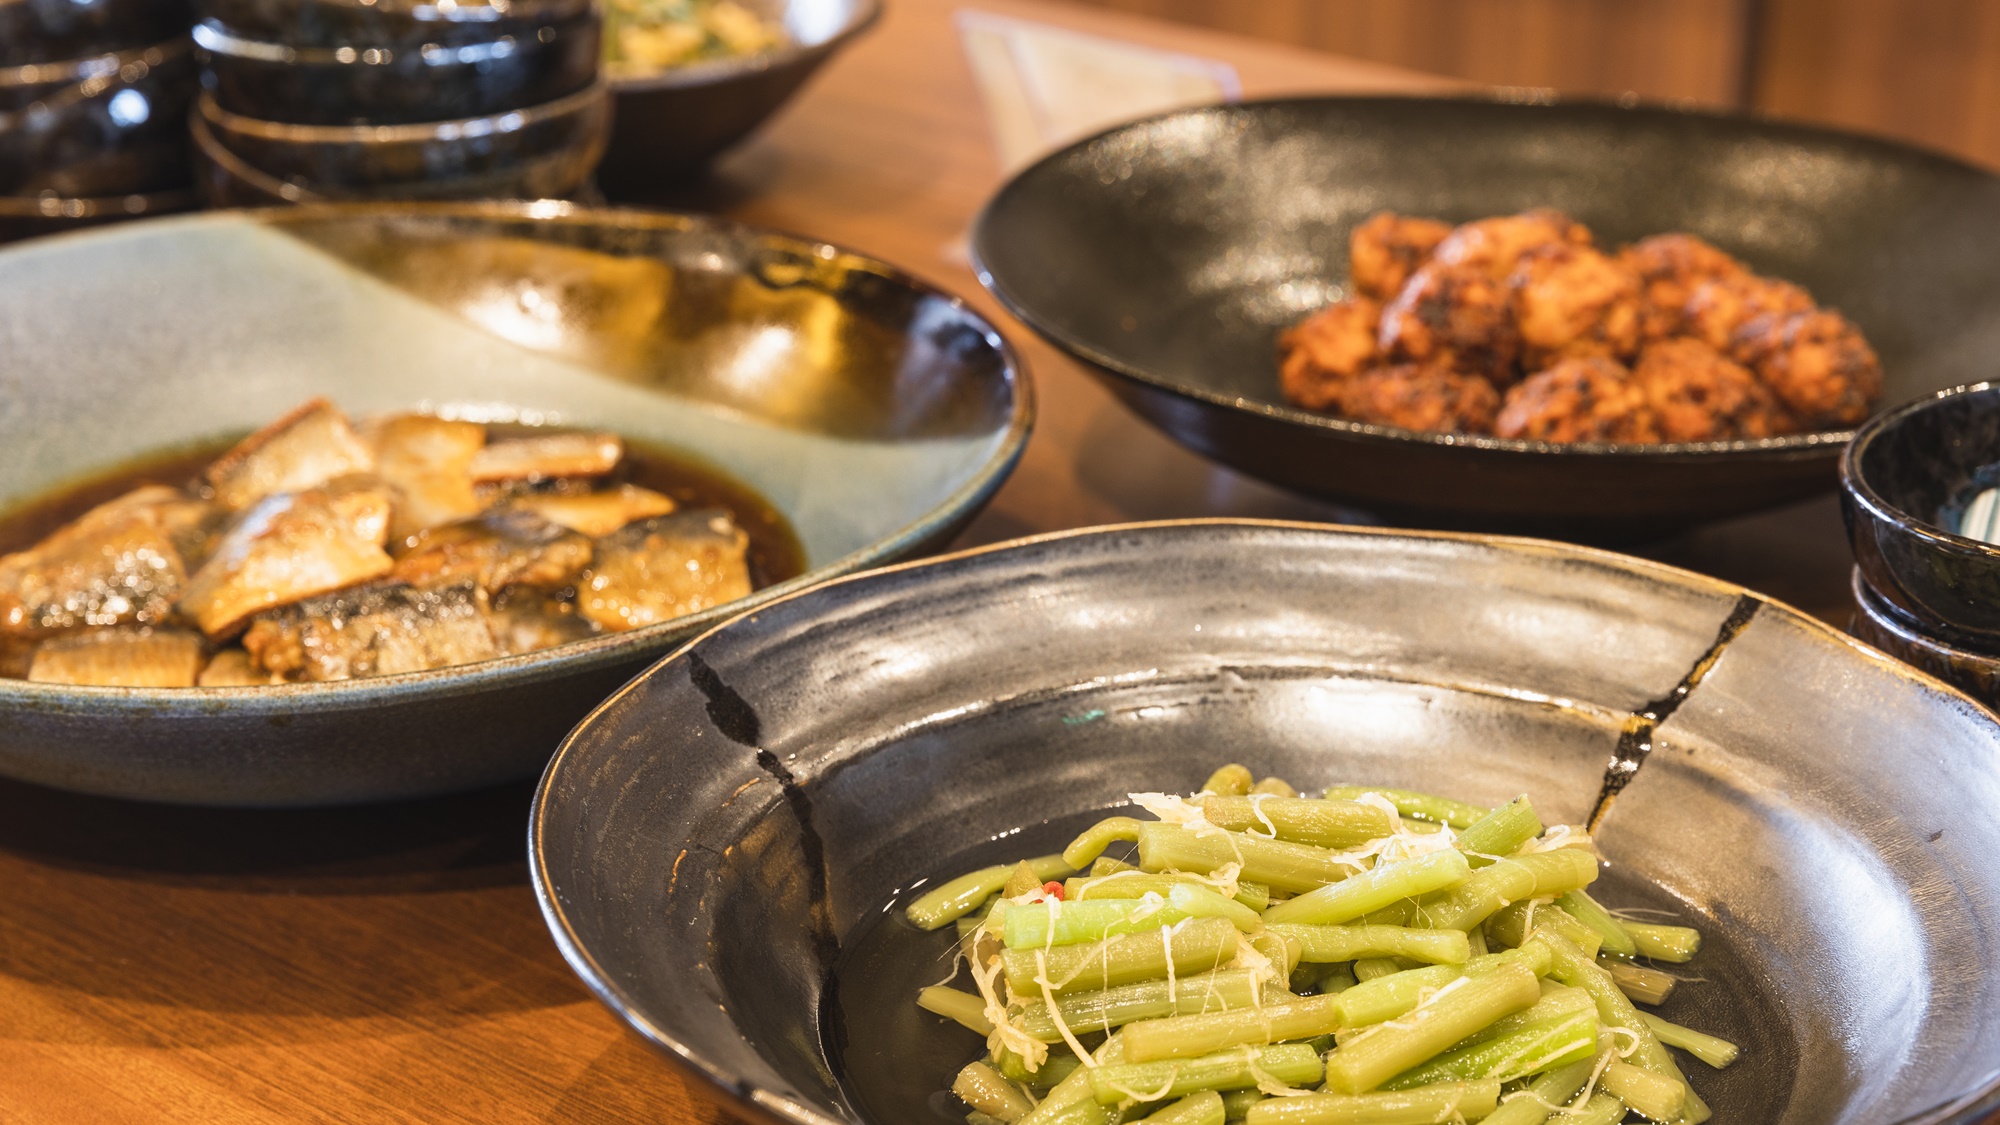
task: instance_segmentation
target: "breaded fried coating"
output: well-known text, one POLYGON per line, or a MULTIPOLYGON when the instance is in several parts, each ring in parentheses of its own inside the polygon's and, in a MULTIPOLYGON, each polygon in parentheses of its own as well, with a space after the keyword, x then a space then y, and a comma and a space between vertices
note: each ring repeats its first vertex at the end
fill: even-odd
POLYGON ((1342 384, 1378 359, 1377 334, 1382 307, 1369 298, 1352 298, 1328 306, 1285 332, 1280 338, 1280 381, 1286 400, 1310 410, 1333 409, 1342 384))
POLYGON ((1701 341, 1683 336, 1647 344, 1632 372, 1653 411, 1664 441, 1695 442, 1768 437, 1793 431, 1795 423, 1768 388, 1749 371, 1701 341))
POLYGON ((1759 317, 1741 327, 1734 340, 1739 354, 1806 429, 1852 426, 1866 419, 1882 388, 1882 371, 1878 357, 1856 326, 1834 310, 1811 310, 1784 316, 1759 317))
POLYGON ((1353 420, 1420 431, 1490 433, 1501 397, 1488 380, 1436 366, 1403 364, 1370 369, 1345 382, 1338 406, 1340 414, 1353 420))
POLYGON ((1742 274, 1704 280, 1692 287, 1684 309, 1682 331, 1740 362, 1747 362, 1748 356, 1736 341, 1739 331, 1758 318, 1810 311, 1814 306, 1812 299, 1803 289, 1784 281, 1750 274, 1742 274))
POLYGON ((1390 360, 1443 367, 1488 379, 1497 386, 1508 385, 1518 377, 1519 336, 1510 292, 1505 283, 1476 266, 1447 265, 1435 260, 1419 269, 1383 312, 1378 339, 1380 349, 1390 360))
POLYGON ((1411 274, 1427 260, 1440 242, 1451 233, 1452 227, 1440 221, 1404 216, 1385 211, 1375 214, 1355 228, 1350 236, 1350 281, 1356 293, 1380 301, 1390 300, 1399 292, 1411 274))
POLYGON ((1645 238, 1624 248, 1619 260, 1638 274, 1642 284, 1641 337, 1647 341, 1682 333, 1687 303, 1694 287, 1702 281, 1746 275, 1750 271, 1738 260, 1694 235, 1671 233, 1645 238))
POLYGON ((1604 357, 1585 357, 1565 360, 1522 381, 1508 392, 1494 426, 1497 436, 1557 442, 1656 442, 1661 439, 1658 423, 1643 391, 1623 364, 1604 357))
POLYGON ((1511 279, 1525 368, 1538 371, 1563 358, 1598 355, 1627 360, 1638 350, 1641 287, 1638 275, 1623 263, 1590 247, 1566 243, 1553 243, 1533 248, 1522 255, 1511 279))
POLYGON ((1511 216, 1501 216, 1471 221, 1456 228, 1434 249, 1433 260, 1449 265, 1461 265, 1480 269, 1495 280, 1504 280, 1513 272, 1522 254, 1535 247, 1555 243, 1589 246, 1593 240, 1588 229, 1556 209, 1540 208, 1511 216))

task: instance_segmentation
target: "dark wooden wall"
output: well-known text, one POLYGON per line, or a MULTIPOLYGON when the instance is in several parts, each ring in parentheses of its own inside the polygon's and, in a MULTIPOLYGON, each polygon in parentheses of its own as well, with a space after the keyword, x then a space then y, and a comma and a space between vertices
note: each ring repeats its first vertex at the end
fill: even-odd
POLYGON ((2000 167, 2000 0, 1069 0, 1311 47, 1498 85, 1545 87, 1565 92, 1679 99, 1843 125, 1911 139, 2000 167))

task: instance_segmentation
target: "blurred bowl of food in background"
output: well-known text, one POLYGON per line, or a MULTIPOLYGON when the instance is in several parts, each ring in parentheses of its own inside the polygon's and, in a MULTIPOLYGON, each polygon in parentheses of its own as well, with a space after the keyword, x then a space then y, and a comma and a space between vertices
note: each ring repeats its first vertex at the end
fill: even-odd
POLYGON ((718 154, 749 135, 786 102, 827 59, 869 28, 881 13, 881 0, 607 0, 605 15, 605 68, 617 98, 611 141, 598 177, 607 195, 619 199, 642 199, 700 172, 718 154))
POLYGON ((203 187, 215 206, 237 206, 336 199, 427 199, 564 198, 584 190, 604 149, 612 107, 608 88, 601 83, 550 103, 477 118, 392 125, 301 125, 250 118, 223 110, 208 93, 200 97, 193 125, 203 187))

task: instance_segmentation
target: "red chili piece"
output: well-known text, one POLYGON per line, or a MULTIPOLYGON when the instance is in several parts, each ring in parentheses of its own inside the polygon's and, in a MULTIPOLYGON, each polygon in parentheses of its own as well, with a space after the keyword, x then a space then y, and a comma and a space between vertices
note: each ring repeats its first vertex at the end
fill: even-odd
POLYGON ((1050 881, 1043 886, 1042 895, 1061 901, 1064 897, 1064 884, 1057 881, 1050 881))

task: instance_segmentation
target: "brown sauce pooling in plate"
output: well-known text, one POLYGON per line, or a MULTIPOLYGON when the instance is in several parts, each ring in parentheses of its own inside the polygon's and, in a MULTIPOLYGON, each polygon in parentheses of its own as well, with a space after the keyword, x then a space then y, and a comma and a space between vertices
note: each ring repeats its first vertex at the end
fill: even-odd
MULTIPOLYGON (((744 557, 753 591, 793 578, 807 570, 804 550, 786 517, 750 486, 710 466, 659 445, 625 439, 623 457, 609 474, 590 479, 591 489, 631 485, 665 495, 683 512, 711 509, 725 510, 748 539, 744 557)), ((239 443, 240 435, 147 454, 80 478, 0 511, 0 556, 32 548, 93 509, 150 484, 196 495, 209 494, 204 474, 217 459, 239 443)), ((0 638, 0 676, 23 677, 36 642, 32 639, 0 638)), ((562 428, 488 423, 488 441, 561 434, 562 428)), ((569 486, 559 480, 503 486, 508 494, 520 495, 544 489, 561 490, 569 486)), ((221 652, 241 654, 236 641, 223 645, 221 652)), ((489 490, 481 499, 490 504, 502 496, 489 490)))

